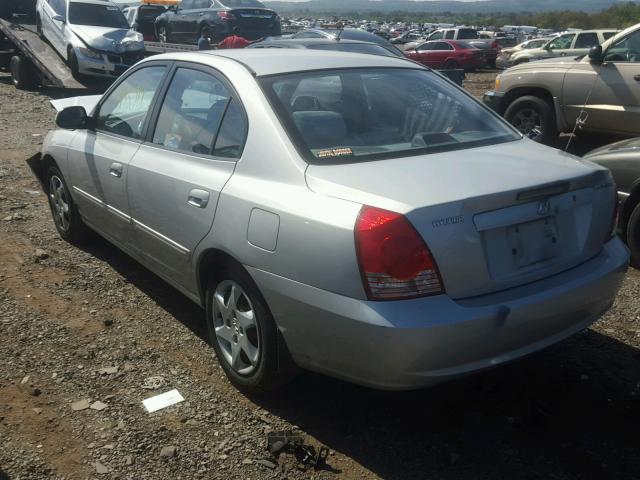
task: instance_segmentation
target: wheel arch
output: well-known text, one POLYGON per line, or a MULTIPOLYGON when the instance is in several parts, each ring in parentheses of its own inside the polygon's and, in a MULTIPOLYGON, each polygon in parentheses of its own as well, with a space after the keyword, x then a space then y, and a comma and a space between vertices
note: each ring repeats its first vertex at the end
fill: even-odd
POLYGON ((56 168, 60 169, 59 165, 53 157, 49 154, 36 154, 27 161, 29 165, 39 182, 44 192, 48 194, 48 186, 46 180, 46 175, 48 170, 51 166, 55 166, 56 168))
POLYGON ((206 294, 207 284, 210 278, 213 273, 222 271, 227 268, 233 265, 244 268, 240 262, 227 252, 218 248, 210 248, 203 251, 199 256, 196 266, 196 277, 199 295, 203 306, 206 305, 206 294))
POLYGON ((505 95, 501 104, 501 109, 500 114, 503 115, 512 103, 519 98, 526 96, 535 96, 549 102, 554 108, 556 124, 559 131, 563 131, 562 124, 560 123, 562 118, 558 103, 550 91, 546 88, 538 86, 519 86, 508 91, 505 95))
POLYGON ((624 238, 626 238, 628 223, 630 219, 632 213, 634 209, 640 202, 640 179, 637 179, 632 188, 629 197, 625 201, 622 207, 618 221, 618 230, 624 238))

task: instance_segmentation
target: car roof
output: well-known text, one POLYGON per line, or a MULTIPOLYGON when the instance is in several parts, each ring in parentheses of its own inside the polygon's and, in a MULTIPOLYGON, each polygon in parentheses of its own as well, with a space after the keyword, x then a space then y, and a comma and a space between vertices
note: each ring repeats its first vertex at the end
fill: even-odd
POLYGON ((299 45, 304 46, 311 45, 334 44, 361 44, 381 46, 373 42, 349 39, 321 38, 287 38, 283 39, 277 38, 269 38, 253 45, 269 44, 292 45, 299 45))
POLYGON ((188 52, 170 53, 150 58, 159 58, 180 61, 194 61, 205 63, 212 57, 224 57, 240 63, 257 76, 263 76, 306 71, 352 68, 400 68, 423 69, 426 68, 412 61, 398 57, 355 53, 339 51, 256 48, 248 49, 233 49, 213 50, 197 52, 188 52))

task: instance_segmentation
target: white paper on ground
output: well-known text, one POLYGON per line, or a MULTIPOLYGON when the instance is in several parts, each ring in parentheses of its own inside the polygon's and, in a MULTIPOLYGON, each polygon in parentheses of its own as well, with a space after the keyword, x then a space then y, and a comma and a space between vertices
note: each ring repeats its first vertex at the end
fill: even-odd
POLYGON ((151 413, 161 409, 184 401, 184 399, 180 393, 175 389, 164 393, 147 399, 142 401, 143 405, 149 413, 151 413))

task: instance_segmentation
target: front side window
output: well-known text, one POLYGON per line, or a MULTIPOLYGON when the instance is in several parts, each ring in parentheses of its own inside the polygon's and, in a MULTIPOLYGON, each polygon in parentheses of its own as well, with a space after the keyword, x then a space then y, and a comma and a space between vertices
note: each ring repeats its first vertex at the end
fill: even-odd
POLYGON ((432 36, 431 34, 430 39, 435 40, 443 39, 444 35, 442 31, 436 31, 432 36))
POLYGON ((130 75, 115 88, 101 105, 96 120, 96 129, 134 139, 141 139, 143 128, 156 92, 166 72, 166 66, 154 66, 140 69, 130 75))
POLYGON ((605 55, 605 61, 609 62, 624 63, 636 63, 640 62, 640 31, 636 31, 625 37, 619 40, 610 46, 605 55))
POLYGON ((552 41, 548 44, 550 49, 570 49, 573 40, 576 34, 568 34, 570 35, 565 35, 558 37, 552 41))
POLYGON ((73 25, 77 25, 94 26, 121 29, 128 29, 129 25, 123 13, 118 7, 110 5, 91 4, 87 4, 72 2, 69 8, 69 23, 73 25))
POLYGON ((448 30, 445 36, 445 39, 454 39, 455 33, 455 31, 453 30, 448 30))
POLYGON ((494 144, 520 139, 519 135, 504 122, 494 116, 483 107, 431 72, 425 70, 395 69, 348 69, 329 72, 311 72, 265 77, 260 83, 282 123, 303 156, 311 163, 343 163, 384 158, 394 158, 494 144))
POLYGON ((600 44, 597 33, 583 33, 578 35, 577 40, 576 38, 575 48, 578 49, 590 48, 600 44))
POLYGON ((196 70, 185 68, 179 68, 174 75, 162 105, 153 137, 153 143, 166 147, 191 153, 205 154, 210 155, 223 118, 228 109, 231 96, 229 91, 223 83, 212 75, 196 70))

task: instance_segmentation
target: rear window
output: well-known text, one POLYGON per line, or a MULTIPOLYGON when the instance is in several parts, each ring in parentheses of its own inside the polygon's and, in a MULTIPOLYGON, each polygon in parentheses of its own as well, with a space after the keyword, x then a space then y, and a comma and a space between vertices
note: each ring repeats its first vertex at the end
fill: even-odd
POLYGON ((457 40, 474 39, 478 39, 479 37, 477 31, 472 29, 461 29, 458 31, 458 35, 457 40))
POLYGON ((376 44, 358 43, 350 43, 336 42, 333 43, 309 45, 308 49, 323 50, 338 51, 358 53, 388 56, 396 56, 391 52, 384 48, 376 44))
POLYGON ((221 3, 225 6, 231 8, 241 8, 245 7, 254 8, 265 8, 265 6, 260 2, 256 0, 222 0, 221 3))
POLYGON ((130 25, 122 12, 118 7, 109 5, 89 4, 78 3, 72 2, 69 8, 69 24, 76 25, 94 26, 121 29, 129 29, 130 25))
POLYGON ((428 70, 387 68, 389 69, 350 69, 271 76, 260 79, 260 83, 283 125, 301 153, 310 163, 327 164, 402 157, 482 146, 517 140, 521 137, 509 126, 478 103, 428 70))

